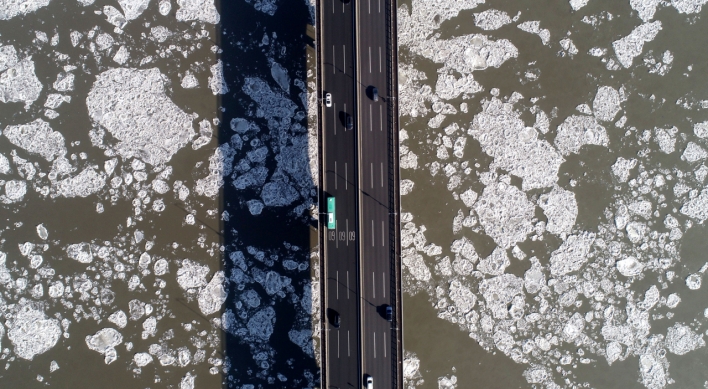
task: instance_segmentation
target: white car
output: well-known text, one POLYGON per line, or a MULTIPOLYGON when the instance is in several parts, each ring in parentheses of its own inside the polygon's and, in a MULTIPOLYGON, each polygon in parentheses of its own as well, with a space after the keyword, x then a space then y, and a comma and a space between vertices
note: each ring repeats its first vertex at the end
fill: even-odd
POLYGON ((370 375, 366 375, 365 380, 366 389, 373 389, 373 377, 370 375))
POLYGON ((325 101, 326 107, 331 107, 332 105, 332 97, 331 93, 326 93, 325 97, 325 101))

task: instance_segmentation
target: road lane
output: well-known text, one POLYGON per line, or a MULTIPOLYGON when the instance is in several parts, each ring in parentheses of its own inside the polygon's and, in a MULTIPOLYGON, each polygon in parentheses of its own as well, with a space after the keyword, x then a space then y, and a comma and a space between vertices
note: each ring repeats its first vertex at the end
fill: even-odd
POLYGON ((367 3, 361 3, 357 10, 357 43, 359 55, 358 90, 357 94, 359 121, 367 126, 359 132, 359 163, 361 176, 360 219, 369 223, 361 223, 363 237, 366 242, 361 244, 361 274, 366 275, 362 284, 362 373, 372 375, 376 388, 388 389, 393 387, 395 366, 390 359, 391 349, 395 344, 385 342, 395 338, 391 324, 385 318, 385 305, 391 305, 390 278, 394 258, 387 241, 393 227, 391 213, 393 208, 389 175, 390 154, 392 146, 386 118, 389 114, 387 90, 390 76, 384 62, 387 51, 387 15, 383 8, 389 4, 379 0, 367 0, 367 3), (372 87, 378 88, 378 101, 373 100, 372 87), (376 238, 377 234, 381 236, 380 242, 376 238))
POLYGON ((325 308, 327 339, 326 381, 328 386, 341 388, 360 387, 360 321, 358 275, 357 192, 355 178, 357 174, 356 131, 354 64, 352 60, 355 56, 353 8, 352 3, 346 4, 339 0, 322 1, 320 29, 321 86, 324 93, 330 93, 332 97, 332 107, 321 106, 323 182, 323 204, 328 196, 335 196, 336 229, 326 230, 323 250, 325 265, 325 308), (346 118, 348 114, 354 119, 355 130, 346 130, 346 118), (340 328, 335 328, 331 323, 334 311, 340 315, 340 328))

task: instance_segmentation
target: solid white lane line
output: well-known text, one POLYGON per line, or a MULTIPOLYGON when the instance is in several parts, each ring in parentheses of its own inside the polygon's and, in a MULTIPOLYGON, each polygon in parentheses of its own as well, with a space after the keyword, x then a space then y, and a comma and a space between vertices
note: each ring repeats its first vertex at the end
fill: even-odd
POLYGON ((369 0, 368 3, 368 12, 370 15, 371 11, 371 0, 369 0))
POLYGON ((381 74, 382 71, 382 62, 381 51, 381 47, 379 47, 379 70, 381 74))
POLYGON ((379 108, 380 106, 380 132, 384 131, 383 130, 382 117, 382 107, 380 104, 379 108))
POLYGON ((383 187, 383 165, 382 161, 380 165, 381 175, 381 187, 383 187))
POLYGON ((336 293, 336 297, 338 300, 339 292, 338 294, 339 286, 339 278, 338 271, 336 271, 336 286, 337 284, 336 293))
POLYGON ((374 353, 374 358, 376 358, 376 349, 375 345, 376 341, 375 336, 375 331, 373 334, 373 341, 374 345, 373 349, 374 353))
POLYGON ((375 239, 374 238, 374 222, 372 219, 371 224, 371 228, 372 242, 372 246, 373 248, 375 244, 374 243, 375 239))
POLYGON ((371 177, 370 175, 371 181, 370 179, 371 183, 371 188, 373 188, 373 180, 374 176, 373 169, 373 163, 370 164, 371 170, 370 168, 371 177))
POLYGON ((334 8, 335 8, 334 0, 332 0, 332 5, 333 15, 335 12, 334 8))
POLYGON ((335 160, 334 164, 335 176, 335 190, 337 190, 337 183, 338 179, 337 172, 337 163, 335 160))
POLYGON ((380 14, 381 10, 381 0, 378 0, 378 11, 380 14))
POLYGON ((347 271, 346 279, 346 283, 347 287, 346 286, 347 294, 347 299, 349 299, 349 272, 347 271))

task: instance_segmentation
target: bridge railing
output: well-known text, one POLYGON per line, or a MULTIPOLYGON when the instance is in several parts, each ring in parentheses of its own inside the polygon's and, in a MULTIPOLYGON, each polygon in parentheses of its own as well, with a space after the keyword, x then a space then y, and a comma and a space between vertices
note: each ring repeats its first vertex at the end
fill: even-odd
MULTIPOLYGON (((315 7, 315 30, 316 70, 316 82, 317 104, 318 158, 318 212, 323 209, 325 198, 323 191, 325 178, 323 169, 324 163, 324 158, 322 138, 323 131, 321 118, 323 114, 320 94, 322 90, 321 19, 321 1, 317 0, 315 7)), ((328 334, 326 330, 326 310, 325 306, 326 300, 326 264, 324 252, 325 236, 324 222, 321 216, 318 219, 318 237, 319 257, 320 263, 319 270, 320 288, 319 286, 320 300, 320 354, 321 358, 320 363, 320 383, 322 388, 325 388, 327 384, 327 341, 328 334)))
POLYGON ((392 388, 403 388, 402 359, 403 355, 402 344, 403 330, 401 296, 400 218, 399 155, 398 86, 397 13, 397 0, 386 0, 387 66, 387 94, 388 116, 387 120, 388 130, 388 166, 389 194, 388 198, 389 216, 389 256, 391 259, 390 274, 391 296, 395 296, 393 303, 395 315, 393 322, 391 355, 392 371, 396 372, 392 378, 392 388))

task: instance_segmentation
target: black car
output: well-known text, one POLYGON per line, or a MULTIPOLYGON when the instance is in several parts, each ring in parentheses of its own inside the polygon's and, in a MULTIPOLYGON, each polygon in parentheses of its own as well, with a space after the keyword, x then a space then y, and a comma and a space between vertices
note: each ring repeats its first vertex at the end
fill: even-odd
POLYGON ((392 322, 393 316, 393 310, 391 306, 390 305, 386 305, 385 308, 385 317, 387 321, 392 322))
POLYGON ((347 114, 346 117, 346 129, 348 130, 352 130, 353 128, 353 120, 352 116, 347 114))
POLYGON ((336 328, 340 328, 341 323, 341 319, 339 314, 336 312, 334 312, 332 316, 332 322, 331 320, 332 325, 336 328))

